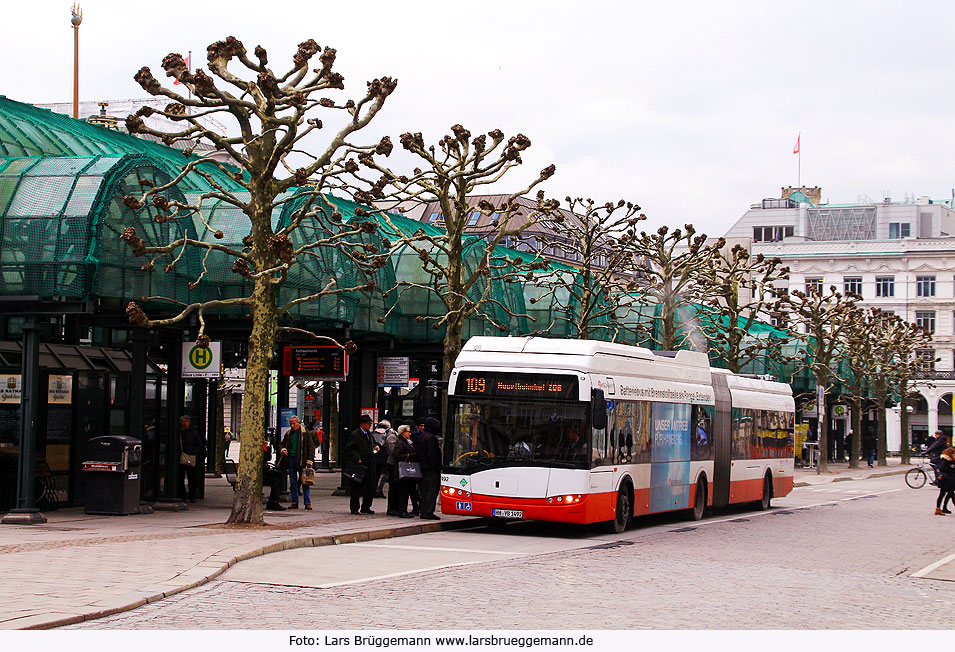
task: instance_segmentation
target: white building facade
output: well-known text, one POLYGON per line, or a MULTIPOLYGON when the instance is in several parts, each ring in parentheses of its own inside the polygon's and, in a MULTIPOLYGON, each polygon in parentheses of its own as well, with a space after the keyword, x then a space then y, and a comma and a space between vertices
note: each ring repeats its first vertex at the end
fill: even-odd
MULTIPOLYGON (((861 305, 876 307, 933 331, 933 346, 919 353, 927 360, 924 381, 917 388, 926 405, 917 405, 910 421, 915 441, 939 428, 952 432, 951 394, 955 388, 955 214, 950 201, 935 201, 925 197, 896 203, 887 198, 880 203, 865 199, 851 205, 814 204, 808 196, 818 198, 819 190, 785 188, 782 199, 767 199, 753 206, 727 231, 726 238, 751 238, 753 253, 780 258, 790 269, 789 288, 804 290, 816 286, 828 291, 829 286, 862 296, 861 305)), ((900 449, 897 415, 890 417, 889 450, 900 449)))

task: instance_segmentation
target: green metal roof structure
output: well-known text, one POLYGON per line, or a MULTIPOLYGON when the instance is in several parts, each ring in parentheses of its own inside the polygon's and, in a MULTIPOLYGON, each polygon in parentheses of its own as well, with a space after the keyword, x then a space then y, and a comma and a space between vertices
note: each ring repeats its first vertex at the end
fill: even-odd
MULTIPOLYGON (((0 94, 0 157, 82 157, 141 154, 151 157, 157 167, 172 175, 177 174, 188 160, 200 160, 195 155, 187 156, 183 151, 155 142, 106 128, 28 104, 14 101, 0 94)), ((242 190, 242 186, 215 164, 201 166, 217 183, 230 190, 242 190)), ((212 190, 212 186, 201 175, 191 174, 179 184, 183 192, 212 190)))
MULTIPOLYGON (((149 204, 135 211, 123 203, 123 196, 142 193, 141 179, 158 186, 169 182, 188 160, 184 152, 0 97, 0 295, 97 300, 99 305, 121 310, 128 301, 160 296, 184 303, 249 295, 249 281, 232 272, 233 259, 225 253, 188 248, 170 273, 143 270, 147 259, 135 256, 119 235, 130 226, 150 245, 164 244, 184 236, 241 247, 251 225, 239 208, 218 200, 205 200, 202 217, 156 223, 157 208, 149 204), (224 238, 214 239, 215 230, 222 230, 224 238)), ((329 295, 297 306, 290 311, 291 325, 314 329, 350 329, 355 333, 421 343, 441 341, 445 328, 433 329, 434 318, 445 314, 444 304, 430 288, 432 279, 415 250, 405 245, 392 254, 379 270, 365 275, 343 252, 325 246, 300 258, 280 292, 280 304, 318 291, 334 278, 339 288, 360 287, 372 281, 375 288, 329 295), (402 282, 408 286, 381 295, 402 282)), ((555 261, 548 268, 519 279, 481 278, 468 295, 473 301, 487 293, 486 314, 468 318, 463 335, 523 335, 551 327, 550 336, 571 337, 568 318, 576 309, 566 289, 548 295, 540 274, 569 273, 579 287, 583 281, 578 271, 555 261)), ((370 257, 389 250, 383 242, 420 233, 436 236, 444 232, 438 227, 394 214, 357 217, 358 203, 326 195, 310 207, 323 215, 305 220, 291 237, 297 247, 338 229, 331 213, 339 213, 343 225, 354 225, 356 220, 374 220, 378 228, 357 238, 370 257)), ((634 334, 638 326, 658 328, 658 306, 646 305, 601 321, 600 338, 652 347, 652 341, 634 334)), ((273 213, 274 229, 288 225, 311 195, 311 188, 291 189, 273 213)), ((209 184, 198 175, 192 175, 166 194, 172 199, 193 203, 209 184)), ((473 272, 486 253, 487 242, 473 237, 465 247, 465 268, 473 272)), ((699 335, 700 308, 688 307, 679 316, 682 333, 691 340, 699 335)), ((219 182, 241 197, 241 184, 217 167, 208 168, 219 182)), ((497 246, 492 257, 502 261, 528 257, 526 252, 497 246)), ((748 331, 755 337, 789 337, 768 325, 758 325, 748 331)), ((793 371, 767 365, 751 371, 785 377, 793 371)), ((146 309, 169 311, 172 305, 154 300, 146 309)), ((238 307, 215 313, 236 316, 246 311, 238 307)))

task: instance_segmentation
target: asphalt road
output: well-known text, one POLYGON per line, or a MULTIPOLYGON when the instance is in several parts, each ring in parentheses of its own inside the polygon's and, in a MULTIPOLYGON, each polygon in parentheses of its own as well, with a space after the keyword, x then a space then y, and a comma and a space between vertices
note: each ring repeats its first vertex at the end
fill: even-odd
POLYGON ((538 523, 512 523, 500 534, 482 527, 366 543, 286 551, 242 562, 212 583, 128 612, 70 627, 74 629, 368 629, 403 628, 438 629, 901 629, 948 628, 932 614, 952 614, 955 600, 955 561, 947 559, 955 550, 955 516, 935 517, 933 489, 909 490, 900 476, 799 488, 766 512, 737 508, 718 512, 697 523, 670 514, 642 519, 623 535, 603 535, 592 529, 538 523))

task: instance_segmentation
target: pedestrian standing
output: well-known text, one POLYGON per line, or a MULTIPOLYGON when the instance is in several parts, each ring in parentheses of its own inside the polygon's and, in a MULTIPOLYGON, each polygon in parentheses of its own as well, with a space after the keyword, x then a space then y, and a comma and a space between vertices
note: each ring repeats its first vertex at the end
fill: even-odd
POLYGON ((345 448, 345 459, 346 463, 365 467, 365 475, 361 481, 349 480, 350 510, 352 514, 375 514, 371 508, 377 483, 377 470, 375 456, 380 448, 375 443, 372 428, 373 423, 371 417, 367 415, 361 415, 359 427, 352 432, 345 448))
POLYGON ((403 462, 418 461, 418 456, 410 439, 411 429, 407 424, 401 424, 399 428, 393 456, 395 460, 394 480, 391 486, 389 497, 395 496, 394 503, 389 502, 389 515, 405 518, 413 517, 413 512, 408 512, 408 501, 412 490, 417 488, 418 480, 410 478, 399 478, 398 465, 403 462))
POLYGON ((944 516, 951 513, 948 506, 950 500, 955 500, 955 448, 947 447, 939 457, 938 470, 938 479, 939 493, 937 499, 935 514, 944 516))
POLYGON ((428 520, 441 520, 434 512, 440 486, 441 460, 440 444, 438 440, 441 432, 440 422, 432 417, 428 417, 425 421, 423 430, 420 436, 417 449, 423 478, 419 481, 421 519, 428 520))
MULTIPOLYGON (((287 468, 291 503, 288 509, 297 509, 300 480, 300 475, 306 464, 314 461, 315 450, 318 444, 318 437, 314 431, 303 429, 299 416, 293 415, 288 419, 290 427, 283 438, 280 451, 282 458, 282 464, 287 468)), ((310 485, 301 484, 305 510, 312 510, 310 496, 310 485)))
POLYGON ((378 478, 375 497, 384 498, 384 484, 389 483, 389 492, 393 490, 390 481, 388 473, 388 454, 386 442, 389 436, 395 435, 395 431, 391 427, 391 422, 384 418, 375 429, 375 440, 380 449, 377 455, 378 478))
POLYGON ((180 456, 179 473, 179 485, 180 495, 187 499, 189 503, 195 503, 198 489, 201 461, 204 448, 204 441, 196 429, 191 424, 191 417, 183 414, 180 418, 180 426, 179 433, 181 452, 192 457, 191 464, 186 463, 185 457, 180 456), (188 495, 186 491, 185 482, 188 476, 188 495))
POLYGON ((399 516, 398 501, 400 492, 398 488, 397 479, 397 460, 395 456, 395 450, 402 432, 407 431, 407 426, 403 424, 399 424, 397 432, 393 428, 385 438, 386 468, 386 473, 388 477, 389 491, 387 495, 387 514, 393 516, 399 516))

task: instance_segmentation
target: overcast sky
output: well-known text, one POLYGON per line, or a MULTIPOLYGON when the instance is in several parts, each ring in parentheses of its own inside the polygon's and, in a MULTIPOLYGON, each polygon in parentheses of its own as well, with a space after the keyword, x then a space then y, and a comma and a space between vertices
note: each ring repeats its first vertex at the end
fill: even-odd
MULTIPOLYGON (((251 48, 262 43, 277 70, 307 37, 338 50, 337 67, 353 97, 360 96, 368 79, 389 74, 400 81, 367 139, 419 130, 433 143, 458 121, 476 133, 500 127, 506 134, 525 133, 534 143, 524 159, 527 170, 500 191, 512 189, 552 162, 558 172, 545 188, 552 196, 583 195, 602 201, 624 198, 642 205, 650 226, 691 222, 709 234, 723 234, 750 204, 797 183, 796 137, 801 132, 803 185, 821 185, 824 199, 837 203, 911 195, 951 198, 955 181, 950 164, 955 136, 952 126, 954 86, 951 27, 955 22, 955 2, 827 2, 530 2, 521 0, 472 2, 212 1, 134 3, 126 0, 85 0, 80 39, 81 101, 144 97, 131 76, 145 64, 162 80, 160 63, 165 53, 194 51, 193 62, 202 65, 207 44, 233 34, 251 48)), ((3 4, 0 55, 4 63, 0 93, 21 102, 71 101, 73 44, 68 1, 35 0, 3 4)))

